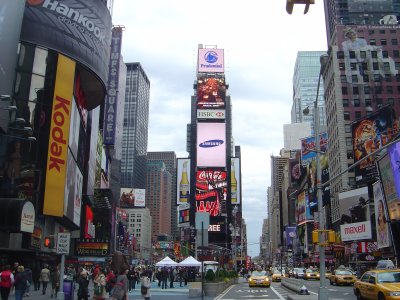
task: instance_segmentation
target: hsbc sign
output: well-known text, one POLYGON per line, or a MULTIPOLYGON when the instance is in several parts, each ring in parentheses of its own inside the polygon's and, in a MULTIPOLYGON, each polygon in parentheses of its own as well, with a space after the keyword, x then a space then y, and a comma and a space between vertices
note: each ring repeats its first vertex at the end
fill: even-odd
POLYGON ((200 119, 225 119, 225 114, 226 116, 225 110, 214 110, 204 109, 201 109, 197 110, 197 118, 200 119))

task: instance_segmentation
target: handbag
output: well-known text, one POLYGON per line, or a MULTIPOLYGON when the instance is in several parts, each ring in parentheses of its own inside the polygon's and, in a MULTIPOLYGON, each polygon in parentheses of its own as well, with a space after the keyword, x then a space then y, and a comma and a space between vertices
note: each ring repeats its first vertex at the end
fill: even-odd
POLYGON ((122 300, 125 296, 125 292, 124 285, 123 281, 119 281, 121 282, 116 283, 113 288, 111 297, 118 300, 122 300))
POLYGON ((147 287, 143 285, 141 285, 141 294, 143 295, 147 294, 148 287, 147 287))

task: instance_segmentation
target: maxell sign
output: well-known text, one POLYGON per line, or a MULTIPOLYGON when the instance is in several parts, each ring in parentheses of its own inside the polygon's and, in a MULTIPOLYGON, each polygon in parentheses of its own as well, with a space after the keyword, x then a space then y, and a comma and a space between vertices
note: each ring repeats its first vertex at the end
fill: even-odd
POLYGON ((226 116, 225 110, 212 110, 200 109, 198 110, 197 111, 197 118, 200 119, 225 119, 225 114, 226 116))
POLYGON ((198 52, 198 73, 224 73, 224 50, 222 49, 216 49, 204 48, 206 49, 200 48, 198 52))
POLYGON ((367 222, 360 222, 341 225, 340 224, 341 238, 343 242, 347 241, 360 240, 367 240, 372 238, 371 226, 370 221, 365 221, 367 222))
POLYGON ((103 143, 106 145, 115 145, 115 137, 117 105, 119 75, 120 55, 121 51, 122 31, 122 27, 114 27, 112 31, 112 36, 110 56, 109 71, 108 79, 107 94, 105 102, 104 116, 103 143))

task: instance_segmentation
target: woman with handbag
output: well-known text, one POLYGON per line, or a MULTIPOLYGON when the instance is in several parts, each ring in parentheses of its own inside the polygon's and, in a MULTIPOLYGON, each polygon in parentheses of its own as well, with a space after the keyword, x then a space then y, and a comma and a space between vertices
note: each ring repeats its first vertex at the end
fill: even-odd
POLYGON ((117 276, 116 282, 114 286, 111 294, 111 298, 114 300, 128 300, 128 295, 129 281, 127 275, 129 269, 127 269, 123 272, 124 273, 117 276))
POLYGON ((148 271, 145 270, 141 275, 141 291, 142 297, 146 300, 150 300, 151 295, 150 293, 151 281, 149 277, 148 276, 148 271))

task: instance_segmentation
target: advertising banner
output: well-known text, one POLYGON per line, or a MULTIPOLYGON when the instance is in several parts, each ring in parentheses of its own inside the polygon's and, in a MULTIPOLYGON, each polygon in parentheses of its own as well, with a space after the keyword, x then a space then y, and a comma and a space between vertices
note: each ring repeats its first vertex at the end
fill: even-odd
POLYGON ((225 123, 197 123, 197 167, 226 167, 226 132, 225 123))
POLYGON ((196 172, 196 193, 195 197, 196 201, 196 212, 209 212, 211 217, 218 216, 226 216, 227 212, 226 210, 227 194, 227 177, 225 171, 220 171, 208 169, 209 170, 202 170, 196 172))
MULTIPOLYGON (((337 41, 339 46, 339 50, 343 50, 344 57, 346 78, 348 83, 358 84, 364 82, 366 74, 372 74, 373 78, 369 78, 369 80, 384 78, 386 73, 394 76, 398 73, 393 58, 383 55, 384 50, 390 50, 384 45, 375 45, 369 44, 369 40, 376 39, 376 34, 371 32, 372 26, 349 26, 339 25, 336 27, 337 33, 337 41), (373 66, 373 70, 369 70, 368 68, 373 66), (373 51, 377 55, 372 55, 373 51)), ((390 26, 390 29, 399 31, 399 27, 390 26)))
POLYGON ((115 137, 117 113, 117 103, 119 80, 119 72, 121 51, 122 37, 122 27, 114 27, 112 30, 112 38, 111 43, 110 62, 108 71, 107 94, 105 101, 104 114, 103 141, 105 145, 115 145, 115 137))
POLYGON ((400 220, 400 212, 399 197, 396 191, 396 185, 390 157, 387 153, 378 161, 379 173, 382 185, 388 211, 390 219, 396 221, 400 220))
POLYGON ((104 84, 107 82, 108 65, 110 49, 111 33, 112 26, 110 13, 106 5, 103 1, 91 0, 65 0, 61 1, 49 0, 27 0, 25 10, 21 33, 21 40, 37 45, 52 49, 69 57, 85 65, 101 78, 104 84))
POLYGON ((197 109, 225 109, 226 87, 224 78, 206 77, 199 77, 197 80, 197 109))
MULTIPOLYGON (((315 136, 311 136, 306 138, 301 139, 301 162, 304 166, 310 163, 314 160, 316 159, 316 151, 315 153, 316 145, 315 136)), ((328 140, 328 136, 327 132, 324 132, 320 133, 320 150, 325 153, 327 152, 328 140)))
POLYGON ((58 55, 58 59, 54 93, 49 140, 48 154, 46 171, 45 192, 43 206, 43 214, 48 215, 62 217, 64 214, 64 193, 66 177, 66 164, 68 152, 68 147, 67 142, 69 139, 71 103, 73 100, 73 87, 75 71, 75 62, 62 55, 58 55))
POLYGON ((206 48, 204 49, 198 49, 198 73, 224 73, 224 50, 222 49, 214 49, 206 48))
POLYGON ((355 167, 356 183, 363 183, 371 181, 375 181, 377 174, 374 157, 372 156, 365 160, 366 156, 390 142, 398 135, 399 124, 395 117, 395 111, 389 107, 384 107, 376 113, 371 115, 366 118, 352 124, 352 134, 353 144, 354 160, 355 162, 363 160, 359 165, 355 167))
POLYGON ((67 168, 67 173, 65 189, 64 194, 64 216, 66 217, 79 227, 80 225, 81 202, 82 196, 82 190, 83 178, 82 174, 77 165, 71 153, 68 149, 67 168))
POLYGON ((298 159, 290 159, 289 162, 289 175, 290 183, 292 184, 299 185, 307 173, 307 169, 301 164, 300 163, 298 159))
POLYGON ((120 207, 123 208, 145 207, 145 189, 139 189, 121 188, 120 191, 120 207))
POLYGON ((297 197, 297 207, 296 211, 298 224, 299 226, 307 221, 312 220, 312 218, 309 204, 308 195, 304 190, 303 192, 299 193, 297 197))
POLYGON ((110 253, 109 245, 108 241, 104 241, 95 239, 84 239, 80 240, 78 239, 75 243, 75 251, 74 255, 79 256, 108 256, 110 253))
POLYGON ((190 225, 189 215, 190 213, 190 204, 189 204, 185 203, 187 204, 182 204, 178 206, 178 227, 189 227, 190 225))
POLYGON ((285 231, 286 235, 286 246, 291 247, 293 246, 293 241, 296 236, 296 227, 286 227, 285 231))
POLYGON ((190 203, 190 159, 177 158, 177 196, 176 194, 177 199, 177 204, 186 204, 190 203))
MULTIPOLYGON (((210 223, 208 229, 208 239, 210 243, 221 243, 221 241, 225 241, 227 238, 227 226, 226 217, 218 216, 220 217, 214 217, 210 218, 210 223)), ((232 240, 233 242, 233 237, 232 240)))
POLYGON ((93 212, 90 206, 86 205, 85 206, 85 221, 84 234, 84 238, 95 238, 95 227, 93 221, 93 212))
POLYGON ((380 181, 376 181, 373 185, 375 213, 376 228, 377 236, 377 248, 383 248, 391 246, 391 242, 388 219, 387 214, 387 210, 380 181))
POLYGON ((361 240, 371 239, 372 237, 371 226, 370 221, 366 221, 364 222, 360 222, 340 225, 341 236, 341 240, 344 242, 348 241, 361 240))
POLYGON ((226 115, 226 111, 223 109, 198 109, 197 112, 197 119, 225 119, 226 115))
POLYGON ((362 188, 356 189, 340 193, 338 194, 339 200, 339 209, 341 224, 346 224, 370 221, 369 199, 368 194, 368 190, 367 186, 362 188))
POLYGON ((231 198, 231 204, 235 205, 241 203, 241 174, 240 169, 241 171, 240 164, 240 158, 231 158, 231 174, 230 178, 231 188, 231 195, 230 200, 231 198))

